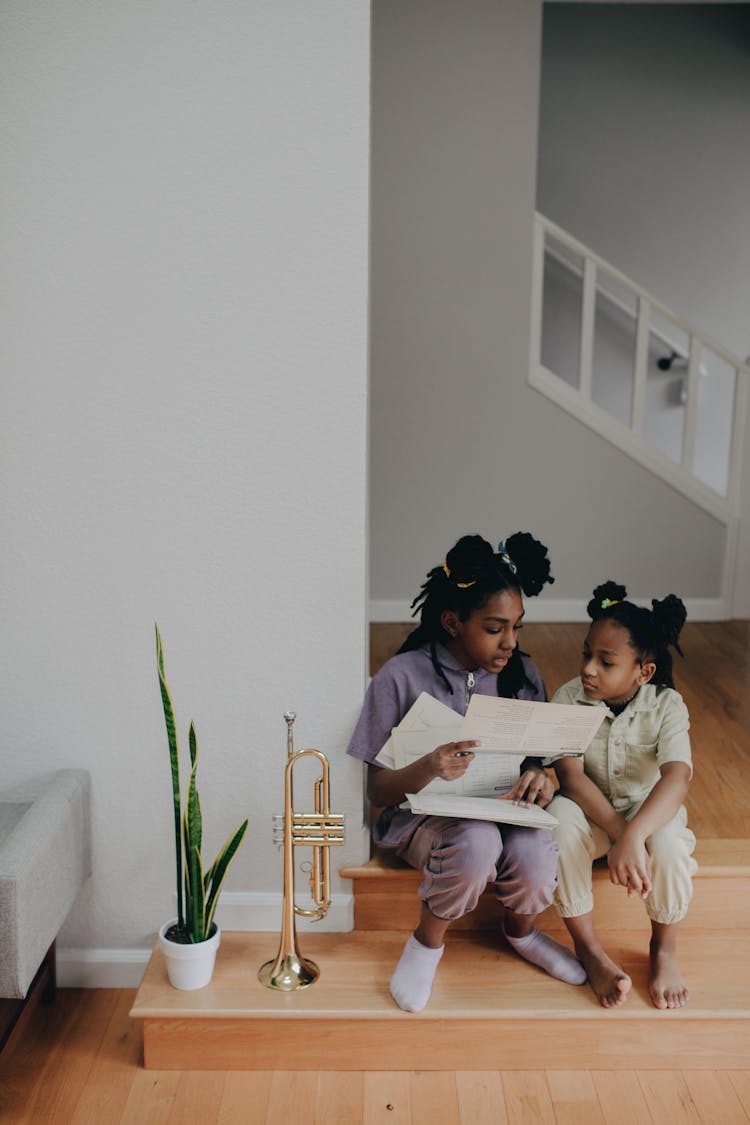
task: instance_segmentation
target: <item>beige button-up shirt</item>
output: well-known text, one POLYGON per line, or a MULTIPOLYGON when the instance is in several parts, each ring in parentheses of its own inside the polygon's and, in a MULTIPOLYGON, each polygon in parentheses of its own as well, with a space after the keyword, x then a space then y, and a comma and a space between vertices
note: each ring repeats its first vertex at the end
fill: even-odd
POLYGON ((692 769, 688 710, 680 694, 675 689, 649 684, 643 685, 621 714, 615 717, 602 701, 589 701, 584 694, 580 676, 564 685, 555 692, 551 702, 602 707, 606 713, 604 720, 584 755, 584 772, 608 798, 618 812, 642 802, 660 778, 660 768, 668 762, 677 761, 684 762, 692 769))

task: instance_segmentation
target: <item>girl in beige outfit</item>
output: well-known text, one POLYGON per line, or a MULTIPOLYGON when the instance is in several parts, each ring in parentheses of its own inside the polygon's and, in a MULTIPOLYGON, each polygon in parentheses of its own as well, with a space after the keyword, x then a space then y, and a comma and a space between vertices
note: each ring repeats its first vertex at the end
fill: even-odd
POLYGON ((575 944, 576 954, 585 966, 592 987, 603 1007, 622 1005, 632 984, 629 977, 604 951, 593 928, 592 860, 606 854, 611 881, 643 899, 651 922, 649 993, 657 1008, 679 1008, 687 1002, 688 992, 676 963, 677 926, 686 913, 692 894, 695 838, 687 826, 684 802, 692 772, 687 708, 673 686, 670 645, 679 650, 678 640, 686 615, 683 603, 672 594, 647 610, 627 601, 625 588, 609 581, 596 589, 587 609, 593 621, 583 647, 581 675, 555 692, 553 701, 605 708, 605 720, 583 758, 561 758, 553 763, 561 788, 549 808, 560 823, 554 834, 560 850, 556 903, 575 944))

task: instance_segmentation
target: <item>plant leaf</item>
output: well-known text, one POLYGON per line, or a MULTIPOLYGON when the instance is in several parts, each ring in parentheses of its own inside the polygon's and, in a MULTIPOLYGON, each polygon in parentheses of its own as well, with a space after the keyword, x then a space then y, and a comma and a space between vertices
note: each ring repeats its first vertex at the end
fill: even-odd
POLYGON ((187 854, 186 873, 186 878, 190 886, 190 911, 187 922, 187 928, 192 942, 196 943, 204 940, 207 936, 207 927, 205 926, 204 911, 205 902, 203 888, 203 879, 200 852, 196 847, 191 847, 187 854))
POLYGON ((210 870, 211 880, 211 885, 205 908, 205 921, 206 933, 210 930, 218 900, 218 896, 229 866, 241 844, 248 826, 248 819, 246 818, 230 837, 219 851, 210 870))
POLYGON ((179 771, 179 752, 174 709, 164 670, 164 651, 158 624, 155 626, 158 675, 168 741, 172 784, 174 823, 178 917, 178 925, 183 928, 184 920, 182 885, 182 856, 180 823, 181 825, 181 801, 179 771))
POLYGON ((189 782, 185 814, 186 818, 188 846, 197 848, 200 853, 202 846, 202 813, 200 800, 197 788, 197 747, 193 730, 193 744, 195 752, 192 758, 193 763, 189 782))

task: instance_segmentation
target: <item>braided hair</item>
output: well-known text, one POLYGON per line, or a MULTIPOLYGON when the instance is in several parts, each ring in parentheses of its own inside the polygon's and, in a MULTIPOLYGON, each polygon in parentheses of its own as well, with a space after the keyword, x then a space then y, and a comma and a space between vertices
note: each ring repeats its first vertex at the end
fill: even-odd
MULTIPOLYGON (((516 590, 530 597, 538 594, 546 583, 553 583, 546 547, 527 532, 518 532, 499 544, 497 551, 478 534, 463 536, 448 553, 444 564, 429 571, 420 591, 411 604, 412 616, 420 613, 420 624, 408 635, 398 652, 412 651, 428 644, 434 670, 452 694, 452 688, 437 657, 437 644, 447 645, 451 638, 442 625, 441 617, 444 611, 451 610, 457 613, 461 621, 466 621, 475 610, 484 606, 491 597, 504 590, 516 590)), ((497 676, 498 696, 515 697, 523 686, 531 683, 526 674, 520 650, 516 647, 507 663, 497 676)))
POLYGON ((682 656, 682 651, 679 645, 679 637, 687 616, 686 609, 681 599, 674 594, 670 594, 660 601, 652 599, 650 610, 628 601, 626 588, 612 581, 607 581, 594 589, 592 598, 587 605, 587 611, 593 622, 609 617, 628 632, 630 645, 636 652, 641 663, 651 659, 657 667, 651 680, 654 684, 673 688, 672 656, 669 650, 671 646, 682 656))

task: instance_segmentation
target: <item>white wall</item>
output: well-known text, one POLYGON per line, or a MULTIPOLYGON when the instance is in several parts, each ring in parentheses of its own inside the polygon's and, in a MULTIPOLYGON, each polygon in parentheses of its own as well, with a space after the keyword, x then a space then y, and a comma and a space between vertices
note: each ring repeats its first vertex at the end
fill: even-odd
POLYGON ((94 876, 60 938, 63 947, 90 950, 146 947, 173 906, 173 851, 168 757, 155 668, 154 620, 161 625, 184 751, 190 717, 196 721, 201 755, 199 777, 210 856, 235 824, 249 814, 250 832, 228 880, 230 891, 280 891, 280 860, 271 845, 270 815, 282 805, 286 708, 298 711, 297 745, 317 745, 332 757, 334 807, 350 816, 351 838, 340 859, 362 855, 360 769, 342 757, 364 684, 366 351, 369 124, 369 6, 361 0, 196 3, 47 0, 33 5, 14 0, 4 5, 0 86, 2 121, 2 655, 1 782, 8 783, 54 767, 83 766, 93 774, 94 876))
POLYGON ((542 5, 528 0, 475 0, 458 6, 445 0, 375 0, 373 27, 373 122, 371 336, 371 589, 373 616, 401 615, 426 574, 461 533, 476 530, 492 538, 529 528, 548 544, 558 583, 531 607, 542 618, 552 596, 582 613, 592 586, 608 577, 625 580, 634 596, 662 595, 672 589, 694 600, 719 598, 724 531, 719 524, 528 387, 531 233, 534 206, 542 5))

